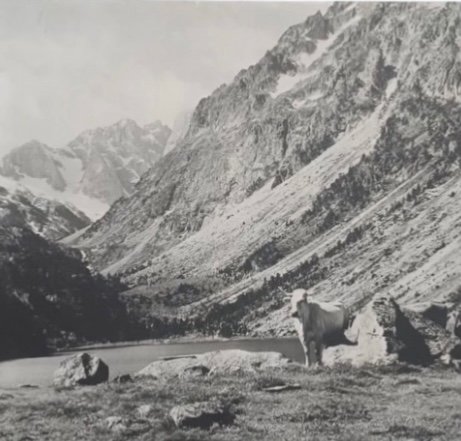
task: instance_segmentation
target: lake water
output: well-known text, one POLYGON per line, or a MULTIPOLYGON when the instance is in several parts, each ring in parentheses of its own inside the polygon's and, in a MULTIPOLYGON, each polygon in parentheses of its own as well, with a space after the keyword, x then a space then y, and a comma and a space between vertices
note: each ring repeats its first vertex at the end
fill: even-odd
MULTIPOLYGON (((166 357, 195 354, 224 349, 240 349, 250 351, 274 351, 279 352, 291 359, 300 362, 304 362, 304 357, 301 345, 297 338, 284 338, 282 339, 245 339, 222 341, 217 340, 213 341, 173 343, 142 343, 130 345, 102 347, 85 349, 85 352, 98 356, 109 365, 111 378, 124 373, 133 374, 146 366, 151 362, 166 357)), ((82 349, 64 352, 45 357, 25 358, 0 362, 0 388, 7 388, 16 387, 20 384, 31 384, 44 386, 52 384, 53 373, 59 366, 60 362, 70 355, 83 351, 82 349)))

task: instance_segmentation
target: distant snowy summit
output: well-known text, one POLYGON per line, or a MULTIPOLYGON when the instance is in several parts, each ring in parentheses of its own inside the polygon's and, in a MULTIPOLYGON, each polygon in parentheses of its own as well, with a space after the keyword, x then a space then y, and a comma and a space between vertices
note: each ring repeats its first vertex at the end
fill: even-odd
POLYGON ((89 218, 82 212, 77 209, 71 204, 37 196, 30 191, 14 182, 10 179, 0 176, 0 229, 13 227, 26 228, 39 235, 49 240, 56 241, 68 236, 88 226, 91 222, 89 218))
POLYGON ((113 202, 123 196, 128 196, 133 192, 135 184, 143 173, 149 169, 162 156, 171 133, 170 129, 158 120, 142 127, 132 120, 124 119, 110 126, 85 131, 63 148, 54 149, 38 141, 33 140, 12 150, 0 162, 0 174, 12 180, 22 188, 29 190, 35 195, 73 205, 86 214, 90 219, 94 220, 102 216, 113 202))

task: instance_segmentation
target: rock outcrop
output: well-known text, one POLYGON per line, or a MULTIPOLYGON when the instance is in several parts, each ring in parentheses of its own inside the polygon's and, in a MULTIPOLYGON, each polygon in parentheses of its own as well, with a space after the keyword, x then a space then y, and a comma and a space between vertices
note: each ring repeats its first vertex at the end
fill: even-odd
POLYGON ((325 352, 325 364, 334 364, 340 362, 349 362, 354 365, 373 364, 386 364, 398 361, 412 364, 427 365, 441 359, 452 351, 457 343, 442 326, 427 318, 423 314, 412 311, 404 311, 395 300, 388 296, 380 296, 368 304, 357 316, 349 333, 357 338, 358 345, 349 347, 343 346, 328 348, 325 352))
POLYGON ((162 155, 171 130, 159 121, 140 127, 134 120, 124 119, 111 126, 89 130, 84 132, 68 144, 67 149, 81 161, 83 173, 79 185, 82 192, 87 195, 110 204, 121 197, 130 195, 134 191, 134 186, 142 174, 150 168, 162 155))
POLYGON ((454 305, 449 303, 434 302, 426 302, 410 304, 403 306, 404 311, 411 314, 413 313, 417 315, 421 316, 437 324, 441 327, 446 328, 450 309, 452 309, 454 305))
POLYGON ((167 380, 175 377, 211 375, 216 374, 232 374, 238 372, 253 372, 269 368, 286 366, 291 361, 278 352, 251 352, 240 350, 221 350, 182 358, 154 361, 135 375, 138 377, 151 377, 160 380, 167 380))
POLYGON ((87 353, 79 353, 62 361, 58 369, 55 371, 53 379, 53 385, 56 387, 68 387, 88 385, 94 385, 108 381, 109 375, 109 368, 99 357, 93 356, 87 353))

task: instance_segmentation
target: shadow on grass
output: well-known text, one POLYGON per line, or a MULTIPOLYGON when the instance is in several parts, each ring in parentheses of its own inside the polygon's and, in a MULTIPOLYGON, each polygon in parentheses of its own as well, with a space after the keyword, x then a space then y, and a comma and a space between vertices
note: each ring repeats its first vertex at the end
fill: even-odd
POLYGON ((383 431, 371 431, 370 434, 375 435, 390 435, 392 439, 414 439, 420 441, 429 441, 444 434, 443 432, 430 430, 422 426, 409 426, 401 424, 392 424, 387 430, 383 431))

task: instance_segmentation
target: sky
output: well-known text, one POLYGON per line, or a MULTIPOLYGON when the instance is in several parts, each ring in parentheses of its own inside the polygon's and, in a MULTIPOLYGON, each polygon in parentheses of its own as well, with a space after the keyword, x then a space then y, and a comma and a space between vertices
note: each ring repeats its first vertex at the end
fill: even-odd
POLYGON ((131 118, 143 125, 158 119, 171 126, 177 115, 193 109, 199 100, 224 83, 229 83, 240 70, 256 63, 290 25, 301 22, 318 10, 325 11, 329 3, 309 2, 181 2, 144 0, 0 0, 0 157, 12 148, 32 139, 37 139, 53 147, 62 147, 84 130, 114 123, 122 118, 131 118))

